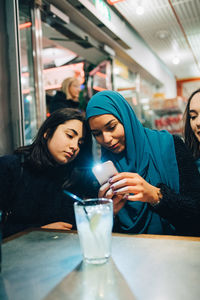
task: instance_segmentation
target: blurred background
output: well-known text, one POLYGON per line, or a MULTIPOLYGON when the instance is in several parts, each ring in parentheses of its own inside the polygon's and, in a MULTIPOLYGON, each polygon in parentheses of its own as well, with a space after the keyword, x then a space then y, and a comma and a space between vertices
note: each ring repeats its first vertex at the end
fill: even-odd
POLYGON ((80 105, 84 110, 91 96, 99 91, 110 89, 120 92, 133 108, 143 125, 150 128, 165 129, 174 134, 182 135, 182 117, 187 100, 190 94, 200 86, 200 0, 76 0, 2 0, 1 4, 0 17, 0 36, 1 40, 0 57, 1 62, 0 81, 0 155, 11 152, 18 146, 31 143, 39 127, 45 118, 50 115, 49 108, 52 98, 61 87, 62 81, 68 77, 75 77, 81 82, 81 91, 79 97, 80 105))

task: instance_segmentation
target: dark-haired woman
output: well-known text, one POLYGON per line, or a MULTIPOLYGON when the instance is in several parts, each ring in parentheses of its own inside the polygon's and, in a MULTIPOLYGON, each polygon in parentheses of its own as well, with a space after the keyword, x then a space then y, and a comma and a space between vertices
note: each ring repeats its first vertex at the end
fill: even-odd
POLYGON ((200 89, 199 89, 194 92, 191 95, 188 100, 184 115, 185 120, 184 133, 185 142, 187 146, 191 151, 196 162, 199 171, 200 173, 200 89))
POLYGON ((85 186, 90 186, 90 194, 92 189, 88 181, 86 185, 83 179, 87 180, 87 164, 91 163, 89 149, 89 136, 86 132, 85 119, 80 111, 72 109, 62 109, 57 111, 47 118, 40 128, 34 141, 31 145, 18 148, 13 155, 8 155, 0 157, 0 208, 3 212, 3 238, 29 227, 38 227, 69 230, 75 226, 75 221, 73 207, 73 201, 62 192, 64 188, 81 196, 87 196, 85 186), (84 170, 83 176, 80 170, 84 170), (84 145, 84 140, 87 141, 84 145))

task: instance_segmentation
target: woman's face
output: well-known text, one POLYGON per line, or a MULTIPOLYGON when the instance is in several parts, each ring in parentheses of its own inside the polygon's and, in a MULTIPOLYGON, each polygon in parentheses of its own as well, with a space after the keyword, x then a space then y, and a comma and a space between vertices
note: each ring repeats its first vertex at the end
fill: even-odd
POLYGON ((80 90, 81 92, 80 83, 78 80, 74 80, 69 87, 69 91, 72 97, 72 99, 78 101, 80 90))
MULTIPOLYGON (((60 164, 65 164, 69 162, 73 161, 78 154, 80 150, 80 146, 83 142, 83 124, 81 121, 77 120, 70 120, 58 126, 53 135, 52 138, 48 139, 47 144, 48 149, 50 153, 56 162, 60 164)), ((48 136, 47 135, 46 133, 44 137, 48 136)))
POLYGON ((193 131, 198 141, 200 142, 200 93, 198 93, 194 95, 190 103, 189 111, 190 117, 190 124, 193 131))
POLYGON ((89 124, 93 135, 96 139, 98 143, 108 150, 114 153, 118 153, 122 152, 125 148, 125 134, 123 125, 122 125, 116 117, 111 114, 106 114, 102 115, 96 116, 89 118, 89 124))

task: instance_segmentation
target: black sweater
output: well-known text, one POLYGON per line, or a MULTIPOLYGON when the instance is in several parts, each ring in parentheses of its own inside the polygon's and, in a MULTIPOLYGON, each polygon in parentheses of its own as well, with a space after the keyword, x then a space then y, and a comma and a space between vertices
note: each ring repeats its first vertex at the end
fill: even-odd
POLYGON ((71 99, 66 99, 66 95, 62 92, 61 91, 57 91, 56 95, 53 97, 52 98, 50 103, 49 108, 50 113, 52 113, 57 110, 63 108, 70 108, 79 109, 79 101, 75 101, 71 99))
POLYGON ((187 148, 182 140, 178 137, 174 135, 174 140, 176 156, 179 172, 179 178, 180 190, 178 195, 164 184, 159 184, 158 187, 160 187, 163 197, 158 205, 153 208, 158 214, 166 219, 176 227, 177 234, 184 235, 189 235, 200 236, 200 175, 198 171, 197 167, 192 156, 190 152, 187 148))
MULTIPOLYGON (((69 170, 69 166, 65 165, 44 170, 35 170, 27 164, 21 169, 20 155, 8 155, 6 156, 0 157, 0 209, 9 213, 7 220, 3 225, 3 236, 5 237, 30 227, 36 227, 55 222, 63 221, 72 224, 75 229, 75 219, 73 207, 73 201, 63 193, 63 187, 68 178, 69 170)), ((82 197, 87 197, 96 196, 95 187, 92 190, 92 179, 88 171, 80 172, 80 170, 71 174, 73 185, 68 190, 82 197), (88 185, 90 188, 87 190, 88 185)))

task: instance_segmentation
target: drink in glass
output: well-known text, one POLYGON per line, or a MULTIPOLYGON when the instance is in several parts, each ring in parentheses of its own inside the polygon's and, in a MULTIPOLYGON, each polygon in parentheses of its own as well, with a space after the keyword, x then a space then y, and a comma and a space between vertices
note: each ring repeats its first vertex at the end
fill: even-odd
POLYGON ((110 255, 111 249, 111 235, 113 223, 113 205, 112 200, 103 198, 97 198, 85 200, 83 204, 79 202, 75 202, 74 205, 75 214, 78 233, 81 247, 84 258, 86 262, 94 264, 100 264, 106 262, 110 255))

